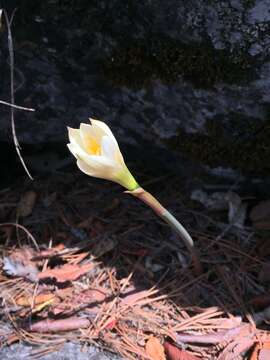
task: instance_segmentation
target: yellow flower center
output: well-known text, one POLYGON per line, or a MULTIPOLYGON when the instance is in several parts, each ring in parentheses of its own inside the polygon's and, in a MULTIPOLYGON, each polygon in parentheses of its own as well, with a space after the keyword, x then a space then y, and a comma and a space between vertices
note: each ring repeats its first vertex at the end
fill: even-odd
POLYGON ((100 145, 95 139, 95 138, 88 136, 86 140, 86 146, 87 152, 91 154, 92 155, 101 155, 101 149, 100 145))

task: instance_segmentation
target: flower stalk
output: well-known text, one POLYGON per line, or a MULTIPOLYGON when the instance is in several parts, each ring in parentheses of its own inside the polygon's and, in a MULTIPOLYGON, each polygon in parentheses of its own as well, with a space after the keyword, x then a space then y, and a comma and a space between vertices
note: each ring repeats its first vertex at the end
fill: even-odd
POLYGON ((148 192, 140 187, 132 191, 126 191, 126 192, 141 200, 147 205, 162 219, 177 233, 184 242, 189 251, 190 251, 195 272, 199 276, 202 272, 202 266, 200 262, 199 257, 195 248, 193 240, 189 233, 187 231, 175 217, 165 208, 161 204, 155 197, 148 192))

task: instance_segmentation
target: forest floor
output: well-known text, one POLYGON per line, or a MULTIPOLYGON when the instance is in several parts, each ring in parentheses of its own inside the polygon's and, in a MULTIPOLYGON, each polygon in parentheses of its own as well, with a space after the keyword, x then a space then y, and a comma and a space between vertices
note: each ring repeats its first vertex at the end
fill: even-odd
POLYGON ((122 192, 118 185, 89 178, 81 174, 59 173, 52 176, 43 177, 34 182, 26 181, 18 183, 0 191, 0 289, 1 302, 0 339, 2 347, 10 347, 17 343, 32 345, 30 358, 42 358, 72 343, 80 346, 83 352, 90 345, 128 359, 174 360, 179 359, 270 359, 270 294, 269 231, 256 229, 244 220, 229 223, 227 214, 235 210, 231 201, 227 209, 213 211, 190 199, 190 195, 175 176, 164 176, 154 180, 144 179, 142 186, 158 197, 162 204, 172 212, 190 232, 198 250, 203 267, 201 274, 195 274, 191 264, 189 254, 180 239, 149 209, 144 204, 122 192))

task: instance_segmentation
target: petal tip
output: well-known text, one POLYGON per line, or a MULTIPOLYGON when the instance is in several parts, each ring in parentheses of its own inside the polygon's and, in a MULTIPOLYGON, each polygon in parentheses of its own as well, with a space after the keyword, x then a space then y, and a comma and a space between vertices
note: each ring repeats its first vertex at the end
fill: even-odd
POLYGON ((101 123, 102 121, 92 118, 89 118, 89 120, 91 124, 91 125, 95 125, 101 123))

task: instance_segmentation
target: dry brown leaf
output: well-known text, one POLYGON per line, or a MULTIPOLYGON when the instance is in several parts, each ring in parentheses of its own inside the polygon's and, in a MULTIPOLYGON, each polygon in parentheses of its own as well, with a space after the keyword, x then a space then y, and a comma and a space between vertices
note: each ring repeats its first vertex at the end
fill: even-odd
POLYGON ((26 217, 30 215, 31 215, 32 212, 36 202, 37 195, 34 191, 30 190, 30 191, 25 192, 22 196, 19 202, 17 209, 17 215, 20 217, 26 217))
POLYGON ((179 348, 172 344, 166 341, 164 344, 165 351, 168 358, 168 360, 200 360, 199 358, 195 356, 184 350, 179 349, 179 348))
POLYGON ((77 279, 81 276, 85 274, 89 271, 95 266, 93 263, 88 263, 90 264, 78 265, 64 264, 64 265, 58 268, 50 269, 48 269, 38 274, 38 279, 41 280, 47 278, 54 278, 59 282, 73 281, 77 279))
MULTIPOLYGON (((34 305, 42 304, 43 303, 55 299, 55 295, 47 293, 48 294, 41 294, 37 295, 34 299, 34 305)), ((33 301, 33 297, 32 296, 30 297, 22 296, 17 299, 16 300, 16 304, 20 306, 31 306, 33 301)))
POLYGON ((147 355, 154 360, 166 360, 165 354, 163 346, 157 338, 151 335, 147 342, 145 348, 147 355))
POLYGON ((65 314, 76 311, 81 308, 89 309, 96 313, 98 310, 97 305, 101 303, 105 300, 106 296, 105 290, 101 289, 89 289, 80 293, 69 296, 66 293, 63 297, 63 300, 52 309, 53 314, 57 315, 61 313, 66 313, 65 314))

